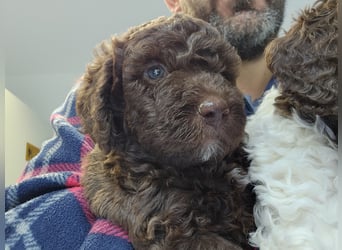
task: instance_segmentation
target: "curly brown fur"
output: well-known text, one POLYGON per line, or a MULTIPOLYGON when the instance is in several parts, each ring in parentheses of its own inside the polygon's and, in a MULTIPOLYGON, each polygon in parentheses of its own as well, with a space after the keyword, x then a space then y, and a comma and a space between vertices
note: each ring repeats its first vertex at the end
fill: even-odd
POLYGON ((245 121, 243 97, 234 84, 240 60, 234 49, 221 39, 219 32, 203 21, 179 15, 168 18, 161 18, 130 30, 121 36, 115 37, 101 45, 92 64, 87 69, 77 95, 77 110, 82 120, 85 132, 90 134, 96 145, 83 164, 84 172, 82 180, 86 196, 95 215, 108 219, 122 226, 129 233, 129 237, 136 249, 249 249, 247 236, 254 228, 252 213, 254 198, 251 188, 245 178, 248 165, 240 144, 244 134, 245 121), (213 102, 219 108, 211 110, 213 102))
POLYGON ((338 43, 337 0, 324 0, 316 2, 313 8, 305 9, 285 36, 274 40, 268 47, 266 51, 267 62, 271 70, 279 81, 281 93, 281 96, 277 98, 275 104, 281 114, 287 117, 291 116, 295 112, 305 121, 309 123, 315 123, 317 116, 324 120, 334 131, 337 136, 338 102, 338 83, 337 79, 338 53, 337 47, 338 43))

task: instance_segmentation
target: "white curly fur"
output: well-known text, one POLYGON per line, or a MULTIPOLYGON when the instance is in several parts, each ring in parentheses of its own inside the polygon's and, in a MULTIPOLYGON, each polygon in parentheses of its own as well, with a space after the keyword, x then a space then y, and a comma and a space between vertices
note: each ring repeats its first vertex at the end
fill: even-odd
POLYGON ((255 188, 257 200, 254 210, 255 221, 257 226, 256 232, 252 233, 250 239, 251 243, 263 250, 267 249, 288 250, 331 250, 338 249, 338 153, 336 147, 315 130, 315 126, 306 124, 295 114, 292 119, 284 118, 275 112, 274 98, 279 95, 279 91, 273 87, 266 95, 263 102, 256 113, 248 120, 246 129, 248 134, 247 149, 252 160, 249 173, 251 181, 257 184, 255 188))

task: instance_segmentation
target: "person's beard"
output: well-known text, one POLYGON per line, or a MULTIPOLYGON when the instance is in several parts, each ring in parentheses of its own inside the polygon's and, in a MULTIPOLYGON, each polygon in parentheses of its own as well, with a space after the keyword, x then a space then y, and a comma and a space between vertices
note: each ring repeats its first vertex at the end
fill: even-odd
POLYGON ((238 15, 224 19, 215 12, 211 13, 209 17, 209 22, 223 33, 225 40, 232 44, 237 50, 242 60, 252 60, 262 55, 267 44, 276 37, 283 20, 283 9, 268 7, 264 10, 254 10, 246 4, 236 6, 235 11, 238 15), (239 16, 239 11, 248 11, 242 14, 244 16, 239 16))

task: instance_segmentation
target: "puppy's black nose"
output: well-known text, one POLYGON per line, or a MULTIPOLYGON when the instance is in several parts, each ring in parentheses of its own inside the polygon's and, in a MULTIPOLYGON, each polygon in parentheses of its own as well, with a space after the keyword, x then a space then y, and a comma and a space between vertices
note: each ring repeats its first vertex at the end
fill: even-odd
POLYGON ((226 104, 223 99, 216 97, 212 97, 205 99, 199 106, 199 114, 204 118, 206 123, 209 125, 216 127, 220 124, 222 120, 229 112, 229 110, 226 104))

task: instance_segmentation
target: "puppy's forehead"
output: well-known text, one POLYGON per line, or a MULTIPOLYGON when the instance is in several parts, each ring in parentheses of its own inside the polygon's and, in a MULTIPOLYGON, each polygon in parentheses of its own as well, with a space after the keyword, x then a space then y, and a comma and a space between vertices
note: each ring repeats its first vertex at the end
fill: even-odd
POLYGON ((134 49, 135 46, 147 46, 150 44, 154 44, 154 46, 163 47, 172 47, 175 49, 185 46, 190 37, 195 34, 203 40, 215 39, 215 38, 219 39, 221 37, 217 29, 212 26, 208 23, 202 20, 188 16, 184 14, 176 14, 168 18, 166 17, 161 17, 142 25, 132 29, 126 33, 127 44, 127 48, 134 49))
POLYGON ((160 17, 151 21, 141 25, 142 26, 135 27, 128 31, 129 39, 138 39, 145 36, 146 33, 155 34, 161 34, 170 32, 174 32, 179 33, 185 35, 200 31, 200 30, 205 31, 213 35, 218 36, 219 34, 217 30, 212 26, 208 23, 200 19, 189 16, 185 14, 176 14, 170 17, 160 17))

